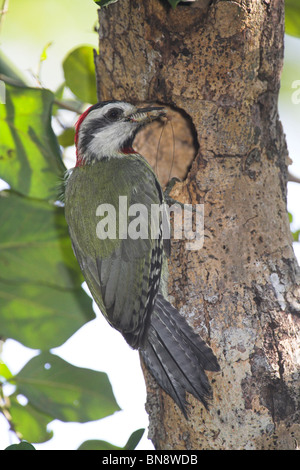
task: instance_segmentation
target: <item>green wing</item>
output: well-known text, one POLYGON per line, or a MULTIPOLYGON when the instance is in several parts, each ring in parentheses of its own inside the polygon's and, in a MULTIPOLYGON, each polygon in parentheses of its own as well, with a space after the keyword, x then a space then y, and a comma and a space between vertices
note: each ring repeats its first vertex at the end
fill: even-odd
MULTIPOLYGON (((142 344, 159 287, 163 253, 163 245, 161 229, 161 212, 152 234, 158 233, 153 239, 149 230, 146 238, 133 239, 129 236, 125 239, 99 239, 96 235, 96 229, 99 219, 96 215, 97 205, 104 203, 119 208, 119 196, 127 196, 128 206, 135 204, 143 204, 147 211, 140 211, 138 218, 141 224, 148 227, 151 221, 151 204, 161 204, 163 198, 161 189, 152 170, 145 160, 140 155, 133 155, 103 162, 99 162, 88 168, 76 168, 68 181, 66 191, 66 215, 75 254, 92 295, 104 315, 112 326, 121 331, 128 343, 135 349, 142 344)), ((129 224, 135 221, 128 219, 129 224)), ((116 209, 117 219, 119 214, 116 209)))

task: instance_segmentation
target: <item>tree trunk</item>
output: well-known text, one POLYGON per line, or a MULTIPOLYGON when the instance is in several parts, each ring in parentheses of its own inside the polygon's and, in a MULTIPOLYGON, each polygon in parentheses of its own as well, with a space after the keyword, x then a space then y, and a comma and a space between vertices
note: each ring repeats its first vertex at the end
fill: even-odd
MULTIPOLYGON (((169 265, 170 275, 169 288, 170 298, 193 327, 211 345, 219 360, 222 372, 208 374, 215 395, 208 411, 196 400, 189 395, 190 420, 186 420, 172 401, 146 372, 148 395, 147 409, 150 420, 150 437, 157 449, 294 449, 300 441, 299 406, 299 333, 300 289, 286 206, 287 168, 289 161, 283 130, 278 117, 277 102, 283 58, 284 18, 284 0, 195 1, 189 4, 180 4, 173 11, 165 0, 121 0, 100 11, 100 47, 96 62, 99 100, 122 99, 129 101, 165 103, 180 113, 174 116, 176 171, 182 179, 172 190, 172 198, 187 203, 203 203, 205 212, 205 240, 202 250, 190 251, 185 249, 186 240, 173 240, 169 265)), ((146 140, 144 153, 155 159, 158 143, 148 133, 140 138, 140 145, 146 140)), ((172 132, 162 136, 163 150, 172 155, 172 132)), ((159 169, 167 180, 171 161, 162 159, 159 169)))

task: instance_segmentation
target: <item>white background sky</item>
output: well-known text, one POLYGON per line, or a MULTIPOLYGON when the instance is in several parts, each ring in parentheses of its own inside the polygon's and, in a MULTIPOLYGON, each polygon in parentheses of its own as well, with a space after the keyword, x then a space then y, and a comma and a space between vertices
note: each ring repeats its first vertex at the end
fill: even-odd
MULTIPOLYGON (((146 396, 145 386, 139 363, 138 353, 129 348, 119 333, 110 327, 100 314, 97 318, 83 327, 62 346, 52 351, 74 365, 107 372, 111 381, 116 399, 122 410, 110 417, 97 421, 84 424, 53 422, 48 427, 54 431, 54 438, 43 444, 35 446, 39 449, 75 449, 86 439, 102 439, 123 447, 132 432, 142 427, 147 427, 148 420, 144 407, 146 396)), ((65 31, 64 35, 58 38, 57 31, 60 26, 56 24, 56 30, 52 32, 51 5, 48 0, 43 2, 36 2, 36 17, 42 19, 39 23, 39 40, 27 37, 24 32, 27 26, 21 21, 13 24, 8 14, 3 28, 0 43, 5 53, 24 70, 35 70, 39 56, 45 44, 55 38, 55 40, 48 53, 48 60, 43 64, 42 75, 43 85, 54 90, 62 81, 63 77, 60 65, 65 54, 72 48, 80 44, 88 44, 97 45, 97 37, 90 29, 97 21, 96 8, 92 1, 86 3, 85 15, 78 15, 77 9, 80 8, 80 0, 61 0, 60 8, 65 8, 60 15, 61 29, 65 31), (25 40, 20 48, 20 36, 25 40), (70 13, 74 11, 74 18, 70 13), (78 16, 82 20, 79 24, 78 16)), ((280 114, 286 134, 290 155, 294 163, 289 169, 300 178, 300 142, 299 138, 300 104, 292 103, 291 97, 294 90, 291 87, 291 93, 280 100, 280 114)), ((35 353, 12 340, 8 340, 4 345, 1 357, 13 373, 17 373, 35 353)), ((288 183, 288 207, 294 218, 293 229, 300 229, 300 185, 296 183, 288 183)), ((8 432, 7 422, 0 415, 0 450, 16 441, 13 434, 8 432)), ((286 38, 286 55, 294 61, 299 61, 300 53, 300 39, 286 38)), ((147 438, 147 429, 138 449, 153 449, 152 444, 147 438)), ((21 4, 16 0, 11 0, 10 5, 11 10, 21 4)), ((295 246, 295 252, 300 260, 299 242, 295 246)), ((290 81, 300 80, 300 68, 298 76, 290 77, 290 81)), ((28 6, 29 2, 22 2, 28 6)))

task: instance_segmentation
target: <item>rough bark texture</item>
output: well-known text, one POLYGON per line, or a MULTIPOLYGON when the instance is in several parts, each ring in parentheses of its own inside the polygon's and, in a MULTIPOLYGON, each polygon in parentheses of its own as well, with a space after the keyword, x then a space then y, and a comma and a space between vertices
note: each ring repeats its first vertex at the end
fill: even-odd
MULTIPOLYGON (((299 330, 300 290, 286 207, 286 194, 288 155, 283 132, 278 116, 277 102, 283 58, 284 0, 197 1, 189 5, 179 5, 174 11, 167 7, 167 2, 156 0, 121 0, 100 11, 100 49, 96 61, 99 99, 124 99, 128 101, 157 102, 167 104, 180 111, 178 128, 174 118, 176 152, 175 173, 184 180, 174 186, 172 197, 183 202, 205 203, 205 243, 200 251, 186 251, 184 241, 173 240, 170 263, 170 297, 192 325, 213 348, 221 364, 221 373, 209 375, 214 391, 214 398, 208 412, 189 395, 190 419, 186 421, 170 398, 159 389, 147 372, 148 399, 147 408, 150 420, 150 437, 157 449, 295 449, 300 441, 299 405, 299 330)), ((146 135, 139 140, 150 148, 149 155, 156 156, 158 142, 146 135)), ((172 151, 172 136, 170 132, 161 139, 168 155, 172 151)), ((161 157, 163 178, 167 179, 170 162, 161 157)))

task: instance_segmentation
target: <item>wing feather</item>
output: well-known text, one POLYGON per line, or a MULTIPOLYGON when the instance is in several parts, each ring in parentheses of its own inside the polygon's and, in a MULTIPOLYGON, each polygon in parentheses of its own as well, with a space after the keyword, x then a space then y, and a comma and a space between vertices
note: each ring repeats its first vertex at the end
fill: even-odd
POLYGON ((96 211, 97 205, 91 205, 91 201, 101 202, 115 205, 120 195, 128 195, 128 205, 143 203, 147 210, 147 221, 141 213, 140 221, 149 227, 151 222, 151 204, 162 204, 163 198, 162 191, 154 173, 146 161, 140 155, 136 154, 119 159, 110 159, 104 162, 100 161, 89 167, 83 168, 75 168, 68 181, 66 192, 66 215, 74 248, 74 251, 91 292, 100 309, 112 326, 120 330, 127 341, 132 347, 137 348, 143 344, 160 283, 163 247, 161 224, 161 212, 159 217, 158 238, 151 238, 151 232, 147 233, 148 237, 134 239, 130 238, 113 240, 105 239, 98 239, 95 235, 97 222, 96 211), (119 185, 112 185, 111 180, 107 186, 104 176, 109 168, 109 174, 117 175, 119 185), (84 192, 85 198, 80 197, 84 192))

